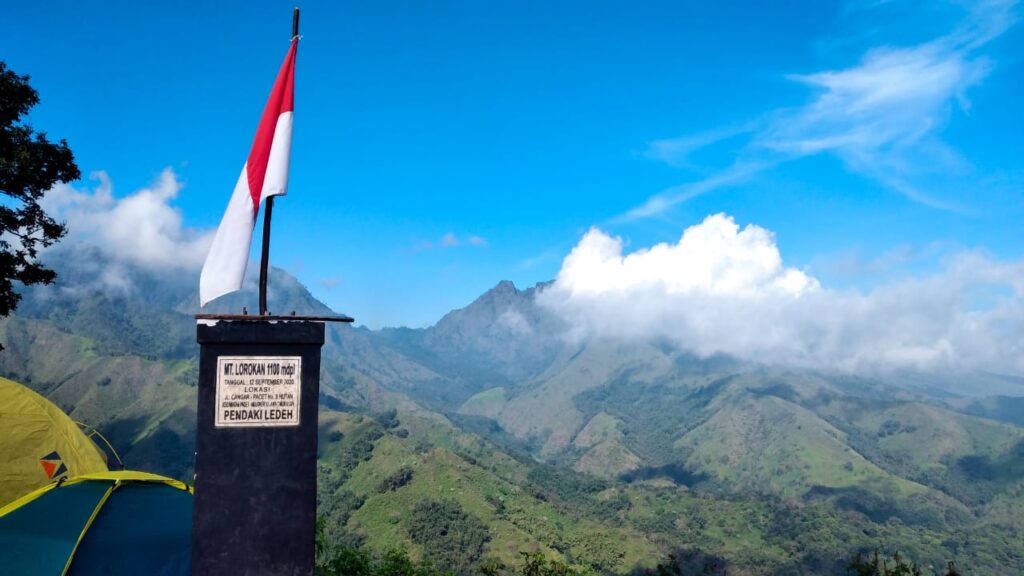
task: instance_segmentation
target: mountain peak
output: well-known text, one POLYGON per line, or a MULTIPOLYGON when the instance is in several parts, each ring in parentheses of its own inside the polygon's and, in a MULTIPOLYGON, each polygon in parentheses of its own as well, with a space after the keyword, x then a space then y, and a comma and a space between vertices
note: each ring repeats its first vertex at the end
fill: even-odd
POLYGON ((501 280, 496 286, 488 292, 501 293, 509 293, 513 294, 518 293, 518 290, 512 281, 508 280, 501 280))

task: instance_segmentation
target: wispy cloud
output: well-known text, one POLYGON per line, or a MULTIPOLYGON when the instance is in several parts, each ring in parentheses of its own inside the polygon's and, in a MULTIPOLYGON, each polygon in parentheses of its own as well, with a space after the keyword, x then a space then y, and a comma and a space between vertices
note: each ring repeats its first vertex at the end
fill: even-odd
POLYGON ((529 270, 542 265, 560 261, 564 252, 554 248, 550 248, 540 253, 522 260, 518 264, 518 268, 524 270, 529 270))
POLYGON ((440 247, 445 248, 455 247, 459 245, 459 241, 453 233, 449 232, 444 235, 441 239, 439 243, 440 247))
POLYGON ((328 290, 332 290, 342 284, 343 280, 340 276, 334 276, 332 277, 320 278, 318 281, 321 286, 328 290))
POLYGON ((816 257, 808 267, 829 278, 844 282, 849 282, 870 279, 881 279, 894 274, 903 274, 907 268, 921 262, 930 262, 942 254, 938 243, 924 246, 905 244, 899 245, 875 257, 867 257, 857 248, 849 249, 837 254, 816 257))
POLYGON ((485 239, 477 235, 470 234, 462 237, 457 236, 454 232, 448 232, 439 239, 435 241, 420 241, 415 244, 414 251, 418 252, 437 249, 446 249, 464 246, 477 247, 487 247, 488 243, 485 239))
POLYGON ((615 218, 612 222, 618 222, 646 218, 660 214, 671 207, 701 195, 726 186, 742 182, 759 172, 771 166, 776 162, 743 158, 738 160, 727 168, 701 180, 673 187, 651 197, 642 204, 615 218))
MULTIPOLYGON (((981 82, 992 71, 992 63, 978 50, 1014 24, 1016 0, 997 0, 976 4, 953 32, 923 44, 906 47, 881 46, 867 51, 857 65, 849 68, 791 75, 790 79, 814 89, 817 95, 805 106, 768 112, 745 142, 732 165, 708 177, 664 191, 619 217, 628 220, 650 217, 697 196, 750 179, 760 171, 785 162, 817 154, 830 154, 840 158, 849 171, 865 176, 921 204, 944 210, 960 210, 964 207, 923 186, 935 172, 947 175, 969 171, 969 164, 938 137, 954 106, 969 110, 968 90, 981 82)), ((650 156, 675 164, 686 161, 694 150, 735 134, 729 130, 651 143, 650 156)))
POLYGON ((674 167, 687 168, 693 167, 690 156, 695 152, 722 141, 753 131, 754 127, 750 125, 737 127, 725 128, 673 138, 651 141, 644 152, 645 157, 661 161, 674 167))

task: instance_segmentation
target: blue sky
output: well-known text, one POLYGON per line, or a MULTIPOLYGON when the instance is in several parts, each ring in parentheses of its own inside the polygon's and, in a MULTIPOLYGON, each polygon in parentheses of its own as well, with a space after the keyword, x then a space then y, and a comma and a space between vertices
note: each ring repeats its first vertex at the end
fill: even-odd
MULTIPOLYGON (((772 231, 786 266, 805 271, 829 287, 867 289, 898 276, 929 272, 951 252, 978 248, 1001 262, 1024 258, 1024 109, 1022 105, 1024 37, 1013 2, 951 3, 891 0, 867 2, 682 3, 544 2, 304 2, 296 84, 296 120, 289 195, 276 203, 272 263, 296 274, 321 300, 369 325, 427 325, 506 278, 523 287, 557 277, 563 259, 592 225, 622 238, 627 251, 678 240, 685 229, 720 211, 772 231)), ((292 3, 184 3, 163 7, 124 3, 45 2, 8 5, 0 55, 13 70, 30 75, 43 100, 30 117, 36 127, 68 140, 84 173, 104 171, 121 198, 153 184, 168 167, 182 186, 170 203, 197 236, 217 225, 248 151, 262 107, 288 43, 292 3)), ((96 180, 75 185, 94 190, 96 180)))

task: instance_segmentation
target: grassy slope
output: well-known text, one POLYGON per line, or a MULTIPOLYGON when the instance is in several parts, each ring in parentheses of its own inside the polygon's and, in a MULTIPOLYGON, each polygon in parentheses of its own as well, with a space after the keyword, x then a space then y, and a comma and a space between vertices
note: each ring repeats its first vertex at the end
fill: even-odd
POLYGON ((642 461, 625 446, 623 434, 619 426, 621 421, 607 413, 601 412, 592 417, 574 438, 573 446, 583 452, 573 467, 578 471, 601 477, 612 478, 634 471, 640 467, 642 461))
MULTIPOLYGON (((335 441, 324 440, 321 468, 334 470, 321 479, 322 488, 336 495, 348 491, 366 499, 347 519, 344 530, 364 536, 366 545, 378 551, 403 546, 417 556, 422 552, 408 540, 405 526, 414 503, 427 499, 452 499, 487 525, 492 536, 484 555, 510 561, 521 551, 536 551, 582 565, 594 559, 601 567, 621 574, 638 565, 650 565, 671 549, 698 549, 730 559, 732 574, 837 573, 853 551, 898 543, 906 554, 938 568, 950 557, 974 568, 976 574, 1003 574, 1024 569, 1024 549, 1011 538, 1022 533, 1019 499, 998 508, 1001 512, 967 530, 906 523, 894 518, 876 523, 855 510, 842 511, 826 500, 803 503, 770 498, 717 499, 691 491, 648 484, 598 483, 595 489, 566 495, 567 488, 536 478, 537 464, 517 461, 477 437, 457 432, 438 420, 423 421, 399 411, 400 426, 388 431, 366 416, 324 412, 321 417, 324 439, 337 430, 343 434, 335 441), (366 430, 375 430, 373 448, 367 459, 354 464, 344 482, 332 484, 345 454, 366 430), (411 482, 393 491, 378 490, 383 480, 404 466, 413 471, 411 482), (446 447, 433 446, 430 438, 445 438, 446 447)), ((895 488, 924 492, 923 487, 900 487, 895 488)))
MULTIPOLYGON (((665 362, 664 357, 647 346, 630 346, 612 342, 590 343, 578 351, 566 350, 568 357, 558 360, 537 379, 537 383, 524 388, 506 402, 499 420, 505 430, 521 438, 540 437, 543 442, 540 455, 547 457, 555 455, 569 447, 573 438, 586 422, 573 399, 585 391, 605 385, 615 374, 624 370, 644 371, 665 362)), ((634 378, 643 378, 642 374, 634 373, 634 378)))
POLYGON ((846 435, 805 409, 776 397, 746 395, 723 407, 704 423, 678 440, 675 447, 687 449, 690 455, 686 462, 688 468, 708 474, 719 483, 726 483, 735 488, 759 488, 764 492, 779 494, 783 496, 800 496, 815 486, 838 487, 862 485, 885 485, 901 496, 922 492, 925 488, 889 474, 854 451, 844 441, 846 435))
MULTIPOLYGON (((424 500, 454 499, 470 514, 480 519, 488 526, 492 538, 485 555, 511 563, 518 561, 520 551, 540 551, 553 558, 585 563, 591 558, 605 558, 604 568, 623 571, 638 565, 649 565, 660 556, 659 549, 635 528, 609 525, 585 516, 575 516, 539 498, 528 487, 524 467, 478 439, 449 430, 446 435, 455 440, 453 446, 459 453, 444 447, 432 447, 415 433, 403 438, 388 432, 375 441, 372 456, 352 469, 349 478, 334 490, 346 490, 366 500, 351 516, 346 528, 364 537, 367 545, 378 551, 404 546, 418 556, 419 550, 409 540, 405 531, 405 523, 414 504, 424 500), (413 471, 412 480, 394 491, 380 492, 378 487, 384 479, 405 466, 413 471)), ((357 436, 357 428, 378 426, 371 420, 362 416, 334 414, 322 417, 323 436, 329 438, 335 429, 344 436, 324 447, 321 462, 328 465, 340 460, 350 438, 357 436)), ((440 425, 433 424, 425 427, 407 416, 402 419, 404 430, 419 428, 420 434, 440 425)))
POLYGON ((1024 490, 1024 430, 1015 426, 954 412, 938 406, 908 401, 886 401, 847 398, 834 400, 815 409, 819 414, 847 433, 848 443, 889 473, 929 486, 971 507, 980 519, 992 508, 987 505, 994 501, 1005 501, 1024 490))
POLYGON ((499 416, 507 400, 506 395, 506 391, 504 387, 495 387, 480 392, 474 395, 464 402, 458 411, 459 413, 480 416, 495 419, 499 416))

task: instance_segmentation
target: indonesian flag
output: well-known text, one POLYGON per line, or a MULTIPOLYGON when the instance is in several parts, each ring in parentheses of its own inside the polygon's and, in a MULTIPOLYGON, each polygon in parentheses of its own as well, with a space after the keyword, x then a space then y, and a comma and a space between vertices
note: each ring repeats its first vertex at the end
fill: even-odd
POLYGON ((293 99, 294 71, 298 39, 293 41, 278 75, 261 118, 252 147, 218 229, 202 270, 200 281, 200 302, 202 307, 213 299, 241 288, 249 257, 252 235, 262 201, 270 196, 286 194, 293 120, 293 99))

